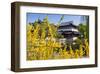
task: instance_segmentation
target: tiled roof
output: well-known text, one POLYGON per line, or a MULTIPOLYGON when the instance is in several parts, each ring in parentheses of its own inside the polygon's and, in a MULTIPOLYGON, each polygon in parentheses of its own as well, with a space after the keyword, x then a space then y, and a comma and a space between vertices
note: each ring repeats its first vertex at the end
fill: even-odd
POLYGON ((68 21, 70 22, 62 22, 59 27, 60 28, 66 28, 70 27, 77 28, 77 26, 73 24, 73 21, 68 21))
POLYGON ((70 22, 63 22, 59 25, 62 26, 69 25, 73 24, 73 21, 68 21, 70 22))

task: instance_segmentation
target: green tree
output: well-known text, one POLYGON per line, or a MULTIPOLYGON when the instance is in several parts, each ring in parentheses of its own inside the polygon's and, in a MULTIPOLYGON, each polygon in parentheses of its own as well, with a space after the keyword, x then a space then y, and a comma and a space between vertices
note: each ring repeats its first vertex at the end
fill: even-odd
POLYGON ((83 35, 84 39, 86 35, 86 37, 89 41, 89 29, 88 24, 79 24, 79 30, 81 34, 82 35, 83 35))

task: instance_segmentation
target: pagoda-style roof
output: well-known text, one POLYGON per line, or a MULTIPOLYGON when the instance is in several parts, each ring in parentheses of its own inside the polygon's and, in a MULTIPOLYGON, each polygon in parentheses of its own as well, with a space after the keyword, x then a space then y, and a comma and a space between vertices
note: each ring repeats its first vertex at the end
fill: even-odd
POLYGON ((77 28, 77 26, 73 24, 73 21, 68 21, 70 22, 62 22, 59 27, 59 29, 66 28, 77 28))
POLYGON ((80 33, 79 32, 71 31, 63 31, 62 34, 66 35, 64 34, 69 35, 80 35, 80 33))
POLYGON ((62 35, 66 38, 78 37, 80 34, 80 32, 70 31, 66 31, 62 32, 62 35))

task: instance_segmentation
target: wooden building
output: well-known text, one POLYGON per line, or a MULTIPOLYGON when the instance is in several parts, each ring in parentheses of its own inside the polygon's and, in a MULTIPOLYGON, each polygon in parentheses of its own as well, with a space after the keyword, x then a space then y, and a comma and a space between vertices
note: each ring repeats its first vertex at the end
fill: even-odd
MULTIPOLYGON (((58 33, 64 36, 64 39, 62 39, 62 44, 63 42, 64 44, 63 40, 65 40, 66 38, 67 42, 72 43, 76 38, 77 40, 77 38, 80 34, 80 32, 78 30, 78 26, 74 25, 73 22, 74 21, 70 21, 68 22, 62 22, 59 27, 58 29, 58 33)), ((60 39, 60 41, 61 41, 61 40, 60 39)))

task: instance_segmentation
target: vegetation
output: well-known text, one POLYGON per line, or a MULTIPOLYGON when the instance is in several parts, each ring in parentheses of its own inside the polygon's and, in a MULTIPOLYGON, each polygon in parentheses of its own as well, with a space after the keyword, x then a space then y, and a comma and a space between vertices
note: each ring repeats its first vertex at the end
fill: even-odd
MULTIPOLYGON (((88 40, 86 36, 84 38, 83 43, 82 40, 78 39, 76 40, 77 44, 78 42, 79 48, 75 48, 75 49, 71 46, 73 45, 69 45, 67 44, 63 47, 61 43, 58 41, 56 40, 62 37, 64 36, 58 34, 57 29, 59 25, 60 22, 59 21, 57 26, 56 27, 53 23, 52 25, 48 20, 48 16, 47 18, 46 16, 42 22, 38 20, 33 23, 34 24, 28 24, 27 27, 27 60, 40 60, 55 59, 67 59, 76 58, 89 57, 89 47, 88 40), (69 48, 69 50, 66 49, 69 48)), ((61 21, 63 17, 61 17, 60 21, 61 21)), ((85 36, 87 34, 84 33, 85 36)))

